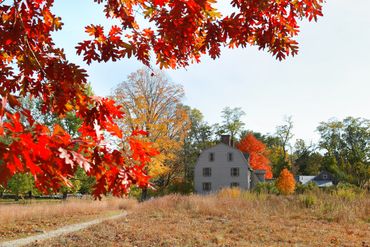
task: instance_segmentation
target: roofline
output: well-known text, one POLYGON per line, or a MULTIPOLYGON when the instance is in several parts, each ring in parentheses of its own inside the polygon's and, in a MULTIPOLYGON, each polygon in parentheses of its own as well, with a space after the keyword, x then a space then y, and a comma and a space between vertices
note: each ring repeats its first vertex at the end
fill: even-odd
MULTIPOLYGON (((232 149, 240 153, 242 157, 243 160, 245 161, 248 168, 251 172, 255 171, 250 167, 249 161, 249 157, 248 159, 248 161, 245 157, 243 153, 244 152, 242 152, 238 149, 234 147, 227 145, 221 142, 213 146, 203 150, 202 150, 201 154, 202 153, 217 146, 218 145, 223 145, 232 149)), ((199 160, 200 155, 197 160, 197 164, 199 160)))

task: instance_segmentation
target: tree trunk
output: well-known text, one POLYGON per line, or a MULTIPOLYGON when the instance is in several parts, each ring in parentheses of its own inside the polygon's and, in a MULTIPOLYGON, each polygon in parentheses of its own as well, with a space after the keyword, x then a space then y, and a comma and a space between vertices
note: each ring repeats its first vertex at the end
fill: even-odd
POLYGON ((143 188, 142 190, 141 197, 140 201, 142 202, 146 200, 147 200, 147 191, 148 193, 147 188, 143 188))
POLYGON ((68 193, 67 192, 63 192, 63 196, 62 199, 64 200, 68 199, 67 198, 68 193))

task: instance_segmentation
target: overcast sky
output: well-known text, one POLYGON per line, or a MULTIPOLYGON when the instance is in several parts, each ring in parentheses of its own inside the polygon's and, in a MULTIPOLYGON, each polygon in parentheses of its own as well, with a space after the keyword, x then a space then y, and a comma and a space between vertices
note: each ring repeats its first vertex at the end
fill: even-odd
MULTIPOLYGON (((204 114, 206 121, 213 124, 221 121, 220 113, 225 106, 240 107, 247 113, 243 119, 248 129, 264 133, 273 133, 277 125, 282 124, 284 116, 293 116, 295 138, 301 138, 307 141, 316 141, 318 136, 315 130, 319 123, 334 117, 340 119, 349 116, 370 118, 370 16, 368 12, 370 8, 370 0, 329 0, 324 6, 324 17, 320 18, 317 23, 301 23, 301 31, 299 35, 300 50, 298 55, 280 62, 266 52, 260 51, 253 47, 234 50, 223 49, 220 59, 214 60, 204 57, 201 63, 193 65, 185 69, 166 71, 172 80, 184 86, 186 95, 185 104, 197 108, 204 114)), ((70 60, 87 68, 95 94, 103 96, 109 95, 113 87, 126 78, 128 74, 143 66, 133 59, 113 63, 85 65, 80 57, 76 56, 74 46, 86 37, 82 28, 89 24, 107 23, 99 7, 90 0, 73 1, 69 0, 56 0, 55 10, 65 24, 63 30, 55 34, 56 45, 64 48, 70 60)))

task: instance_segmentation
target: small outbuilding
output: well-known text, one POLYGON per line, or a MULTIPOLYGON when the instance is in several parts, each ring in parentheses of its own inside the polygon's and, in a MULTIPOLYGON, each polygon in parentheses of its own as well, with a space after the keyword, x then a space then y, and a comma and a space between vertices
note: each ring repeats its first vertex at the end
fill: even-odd
POLYGON ((316 176, 296 176, 296 181, 301 184, 304 185, 309 184, 307 183, 311 182, 315 183, 318 187, 329 187, 334 185, 335 184, 335 180, 334 176, 330 173, 326 171, 322 171, 316 176))

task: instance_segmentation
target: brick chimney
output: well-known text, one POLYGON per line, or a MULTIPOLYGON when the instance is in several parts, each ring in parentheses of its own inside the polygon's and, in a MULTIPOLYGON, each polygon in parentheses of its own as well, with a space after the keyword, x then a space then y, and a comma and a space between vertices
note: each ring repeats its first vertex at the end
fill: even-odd
POLYGON ((225 144, 225 145, 232 146, 233 146, 233 145, 230 135, 221 135, 221 142, 225 144))

